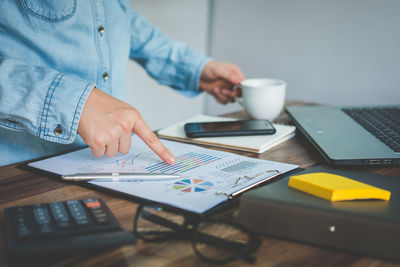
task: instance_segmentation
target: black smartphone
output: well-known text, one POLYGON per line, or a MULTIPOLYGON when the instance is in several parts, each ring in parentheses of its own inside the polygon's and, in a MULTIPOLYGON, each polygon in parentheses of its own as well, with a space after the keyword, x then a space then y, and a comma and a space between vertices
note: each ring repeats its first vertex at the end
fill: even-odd
POLYGON ((238 121, 232 121, 210 122, 202 122, 186 123, 184 126, 185 132, 187 137, 193 138, 202 137, 214 137, 233 136, 256 135, 268 135, 273 134, 277 131, 272 124, 272 123, 266 120, 240 120, 238 121))

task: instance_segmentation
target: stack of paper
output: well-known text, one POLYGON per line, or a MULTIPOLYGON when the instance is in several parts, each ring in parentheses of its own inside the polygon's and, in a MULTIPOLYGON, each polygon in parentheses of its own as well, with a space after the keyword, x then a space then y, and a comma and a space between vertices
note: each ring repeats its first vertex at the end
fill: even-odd
POLYGON ((291 138, 295 135, 295 127, 286 125, 274 124, 276 129, 276 133, 272 135, 245 136, 225 137, 190 138, 186 137, 184 129, 184 124, 188 122, 201 122, 224 121, 230 121, 238 119, 203 115, 199 115, 190 119, 173 125, 158 131, 158 136, 165 139, 180 141, 190 143, 207 145, 221 147, 250 152, 258 153, 262 153, 287 140, 291 138))

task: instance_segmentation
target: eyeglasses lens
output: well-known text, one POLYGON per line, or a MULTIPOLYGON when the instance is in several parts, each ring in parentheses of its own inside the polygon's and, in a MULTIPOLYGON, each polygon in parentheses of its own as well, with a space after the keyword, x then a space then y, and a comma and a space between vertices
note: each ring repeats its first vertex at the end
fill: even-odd
POLYGON ((240 257, 245 258, 249 256, 248 249, 248 245, 250 241, 250 237, 248 233, 238 227, 235 226, 228 223, 220 222, 207 222, 199 224, 193 240, 193 248, 198 256, 206 260, 218 263, 226 262, 240 257))
POLYGON ((134 226, 135 233, 141 238, 147 241, 161 241, 171 239, 176 237, 176 233, 183 224, 185 219, 183 216, 163 210, 164 209, 157 207, 145 206, 141 208, 141 209, 136 219, 134 226))

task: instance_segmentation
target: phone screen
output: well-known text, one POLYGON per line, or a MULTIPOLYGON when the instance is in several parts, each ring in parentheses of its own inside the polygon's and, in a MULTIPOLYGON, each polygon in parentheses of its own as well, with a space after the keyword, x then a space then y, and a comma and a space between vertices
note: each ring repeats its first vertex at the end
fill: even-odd
POLYGON ((226 136, 245 135, 252 135, 271 134, 275 133, 275 129, 272 124, 268 121, 264 120, 243 120, 239 121, 235 121, 213 122, 189 123, 185 124, 185 132, 188 137, 226 136))

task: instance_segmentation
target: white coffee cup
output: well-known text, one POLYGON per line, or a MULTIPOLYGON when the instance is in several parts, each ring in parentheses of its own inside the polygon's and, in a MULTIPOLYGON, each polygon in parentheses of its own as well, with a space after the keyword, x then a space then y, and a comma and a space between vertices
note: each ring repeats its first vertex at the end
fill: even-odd
POLYGON ((237 100, 243 107, 247 112, 253 119, 260 119, 272 121, 280 114, 283 108, 285 99, 285 94, 287 83, 283 80, 264 78, 257 78, 253 79, 247 79, 243 80, 239 86, 242 91, 242 98, 237 98, 237 100))

